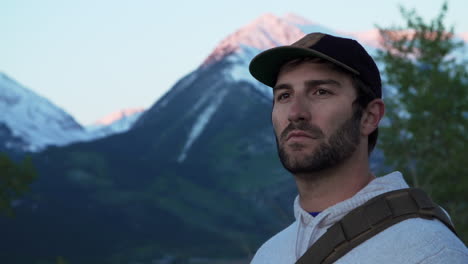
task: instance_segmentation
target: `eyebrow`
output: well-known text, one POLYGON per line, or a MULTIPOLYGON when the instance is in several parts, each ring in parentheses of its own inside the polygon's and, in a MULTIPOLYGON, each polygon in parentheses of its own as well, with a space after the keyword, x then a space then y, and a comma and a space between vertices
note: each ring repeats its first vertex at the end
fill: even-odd
POLYGON ((292 87, 291 85, 287 84, 281 84, 273 87, 273 92, 277 91, 278 90, 291 89, 292 87))
POLYGON ((312 86, 312 87, 321 85, 325 84, 329 84, 340 87, 342 86, 341 83, 335 80, 331 79, 327 79, 323 80, 310 80, 305 82, 306 86, 308 86, 308 87, 312 86))
MULTIPOLYGON (((308 87, 313 87, 326 84, 330 84, 335 86, 340 87, 342 86, 341 83, 335 80, 331 79, 326 79, 322 80, 311 80, 305 81, 305 85, 308 87)), ((292 87, 290 84, 284 83, 285 84, 280 84, 276 86, 273 87, 273 91, 288 89, 292 89, 292 87)))

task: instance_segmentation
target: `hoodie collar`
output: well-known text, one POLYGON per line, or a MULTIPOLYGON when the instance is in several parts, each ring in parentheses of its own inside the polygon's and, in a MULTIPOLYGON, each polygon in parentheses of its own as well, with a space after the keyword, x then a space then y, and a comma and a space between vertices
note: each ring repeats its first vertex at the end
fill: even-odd
POLYGON ((396 171, 381 177, 378 177, 373 180, 366 186, 358 192, 352 197, 334 205, 326 209, 317 216, 315 217, 312 216, 300 206, 299 199, 299 195, 297 195, 294 201, 294 212, 296 220, 301 222, 306 225, 319 222, 324 226, 333 224, 342 218, 342 217, 355 208, 358 207, 377 195, 399 189, 408 188, 408 185, 403 178, 402 173, 396 171))

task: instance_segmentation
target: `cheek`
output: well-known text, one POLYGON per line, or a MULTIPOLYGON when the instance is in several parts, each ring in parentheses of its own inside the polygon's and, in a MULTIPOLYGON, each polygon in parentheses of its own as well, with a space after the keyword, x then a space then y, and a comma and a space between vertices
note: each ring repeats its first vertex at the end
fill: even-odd
POLYGON ((275 134, 279 135, 278 134, 279 130, 278 123, 274 116, 272 114, 272 123, 275 134))
POLYGON ((324 124, 328 124, 326 126, 322 127, 324 133, 329 136, 335 132, 347 121, 352 117, 352 109, 340 109, 340 110, 332 112, 326 117, 323 121, 324 124))
POLYGON ((274 108, 272 112, 272 118, 271 116, 272 122, 272 124, 276 135, 278 136, 284 128, 284 122, 278 112, 277 110, 276 112, 274 108))

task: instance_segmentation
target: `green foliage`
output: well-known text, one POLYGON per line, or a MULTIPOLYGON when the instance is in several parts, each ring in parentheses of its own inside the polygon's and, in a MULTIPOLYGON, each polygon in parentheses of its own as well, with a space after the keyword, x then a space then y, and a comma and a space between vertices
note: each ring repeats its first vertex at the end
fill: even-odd
POLYGON ((64 257, 60 256, 58 256, 57 259, 56 264, 68 264, 68 263, 65 259, 64 257))
POLYGON ((109 167, 106 162, 105 158, 101 155, 97 153, 88 151, 74 151, 67 153, 66 159, 72 167, 71 169, 67 170, 65 175, 72 181, 81 185, 85 187, 91 188, 95 186, 105 187, 109 187, 113 184, 111 180, 108 176, 109 167))
POLYGON ((387 108, 386 118, 390 125, 381 129, 380 146, 385 152, 385 161, 393 167, 401 170, 413 186, 421 187, 430 193, 435 201, 439 203, 450 212, 459 233, 464 240, 468 242, 468 219, 466 195, 465 190, 468 186, 468 171, 465 147, 468 141, 467 125, 468 117, 468 63, 461 58, 463 42, 455 40, 453 27, 447 29, 443 22, 447 12, 447 4, 444 4, 438 16, 427 24, 414 10, 407 10, 401 6, 401 13, 407 23, 406 27, 379 28, 384 49, 379 51, 378 60, 384 63, 387 91, 391 85, 396 89, 385 97, 387 108))
POLYGON ((0 153, 0 212, 11 217, 15 215, 12 206, 12 202, 29 190, 29 185, 33 182, 36 177, 36 172, 29 157, 25 158, 20 164, 15 164, 6 154, 0 153))

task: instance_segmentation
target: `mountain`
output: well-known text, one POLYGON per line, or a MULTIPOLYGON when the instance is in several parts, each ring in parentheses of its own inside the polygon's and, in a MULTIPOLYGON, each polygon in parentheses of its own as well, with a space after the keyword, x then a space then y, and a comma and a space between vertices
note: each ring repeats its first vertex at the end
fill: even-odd
POLYGON ((117 133, 122 133, 129 129, 142 113, 143 109, 136 109, 124 110, 107 117, 94 125, 90 127, 84 127, 75 121, 73 117, 57 106, 45 98, 38 95, 20 84, 5 74, 0 73, 0 122, 0 152, 14 153, 37 152, 42 150, 49 146, 63 146, 82 141, 89 141, 108 136, 117 133))
POLYGON ((114 124, 123 120, 132 120, 127 124, 131 124, 131 122, 136 121, 141 113, 145 111, 145 109, 141 108, 131 108, 127 109, 121 110, 114 112, 98 120, 93 123, 93 126, 105 126, 109 125, 114 124))
POLYGON ((0 73, 0 113, 0 150, 5 151, 37 151, 43 149, 49 145, 65 145, 77 140, 85 139, 83 127, 79 124, 67 113, 46 99, 34 93, 21 85, 3 73, 0 73))
MULTIPOLYGON (((198 68, 181 79, 149 109, 145 111, 128 131, 88 142, 81 142, 61 147, 50 147, 32 156, 40 178, 33 184, 31 194, 14 204, 18 215, 14 220, 0 219, 2 234, 0 258, 9 263, 53 262, 57 256, 62 256, 71 263, 227 263, 220 260, 239 259, 246 264, 261 243, 292 221, 292 203, 296 193, 293 179, 282 167, 277 157, 270 112, 271 112, 272 90, 253 79, 248 72, 248 62, 261 50, 279 45, 289 44, 310 31, 333 31, 292 14, 282 17, 266 14, 235 32, 222 41, 198 68)), ((381 156, 373 156, 373 166, 380 162, 381 156)))
POLYGON ((145 109, 141 108, 131 108, 117 111, 110 114, 98 120, 91 125, 84 127, 89 135, 90 133, 90 140, 92 140, 112 135, 118 133, 122 133, 130 129, 133 125, 140 117, 144 113, 145 109))

